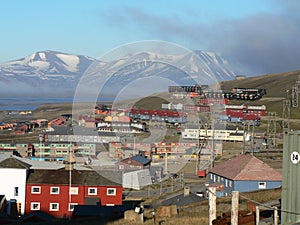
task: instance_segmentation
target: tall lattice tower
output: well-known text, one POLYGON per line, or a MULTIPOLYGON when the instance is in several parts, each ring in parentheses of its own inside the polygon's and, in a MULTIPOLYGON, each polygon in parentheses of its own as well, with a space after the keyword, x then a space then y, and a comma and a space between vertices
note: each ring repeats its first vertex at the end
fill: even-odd
POLYGON ((282 121, 282 125, 283 131, 289 131, 290 129, 290 113, 291 103, 290 99, 285 99, 283 100, 283 104, 282 121))
POLYGON ((297 80, 295 85, 292 89, 292 106, 293 108, 297 108, 299 105, 299 100, 300 84, 300 76, 299 74, 298 80, 297 80))
POLYGON ((246 125, 245 122, 243 127, 244 133, 243 149, 243 153, 251 153, 253 156, 254 146, 254 124, 251 124, 249 121, 246 125))
POLYGON ((277 113, 275 112, 268 112, 268 120, 267 133, 268 143, 270 147, 275 148, 276 148, 276 119, 277 113))

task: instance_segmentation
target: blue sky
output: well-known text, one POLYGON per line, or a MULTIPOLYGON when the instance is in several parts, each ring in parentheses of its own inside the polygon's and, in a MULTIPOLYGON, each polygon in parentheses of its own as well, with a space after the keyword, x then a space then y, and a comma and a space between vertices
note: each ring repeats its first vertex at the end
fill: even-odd
POLYGON ((1 6, 0 23, 1 27, 0 44, 1 48, 0 62, 18 59, 42 50, 54 50, 68 53, 81 54, 97 58, 110 50, 126 43, 145 40, 160 40, 172 42, 193 50, 196 49, 220 52, 231 59, 238 59, 249 69, 256 73, 272 73, 298 69, 300 55, 299 46, 299 15, 300 2, 296 0, 245 0, 241 1, 233 0, 159 1, 107 1, 87 0, 83 1, 63 0, 40 1, 36 0, 1 0, 1 6))

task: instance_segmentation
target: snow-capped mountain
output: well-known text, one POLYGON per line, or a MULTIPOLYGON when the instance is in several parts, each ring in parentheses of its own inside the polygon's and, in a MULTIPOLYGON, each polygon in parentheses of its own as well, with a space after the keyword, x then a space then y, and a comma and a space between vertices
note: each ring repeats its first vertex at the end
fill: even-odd
POLYGON ((228 62, 219 54, 203 51, 198 51, 181 55, 165 55, 161 54, 144 52, 127 56, 107 62, 94 59, 86 56, 70 54, 47 50, 38 52, 24 58, 0 64, 0 83, 3 88, 0 91, 1 95, 11 96, 36 95, 36 94, 54 97, 58 95, 72 96, 80 81, 89 87, 95 87, 104 86, 103 90, 109 92, 117 92, 123 88, 139 80, 152 78, 152 82, 146 84, 150 85, 154 85, 156 81, 152 77, 157 77, 165 80, 169 80, 173 83, 181 85, 188 85, 198 83, 205 84, 223 80, 230 80, 235 78, 236 74, 228 62))
POLYGON ((38 94, 46 97, 51 96, 55 97, 62 94, 68 95, 73 91, 82 75, 95 59, 81 55, 68 54, 59 52, 46 50, 47 51, 40 51, 24 58, 0 64, 0 82, 3 87, 0 94, 6 96, 22 96, 24 95, 33 96, 38 94))
POLYGON ((37 77, 41 79, 50 79, 56 76, 67 78, 73 78, 82 74, 94 60, 92 58, 80 55, 69 54, 52 51, 40 51, 21 59, 13 61, 10 61, 1 65, 0 70, 1 75, 12 76, 17 75, 28 76, 32 76, 37 77))

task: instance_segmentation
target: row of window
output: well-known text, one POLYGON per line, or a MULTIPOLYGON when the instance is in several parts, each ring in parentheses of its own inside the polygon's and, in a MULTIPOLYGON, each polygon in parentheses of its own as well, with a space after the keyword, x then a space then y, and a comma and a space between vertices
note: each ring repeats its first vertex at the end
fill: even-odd
POLYGON ((229 180, 225 178, 221 177, 214 174, 210 174, 211 177, 209 178, 214 181, 212 182, 220 182, 224 181, 224 178, 225 180, 225 187, 232 187, 232 180, 229 180))
MULTIPOLYGON (((225 178, 212 174, 210 174, 210 179, 214 181, 212 182, 220 182, 224 181, 224 178, 225 180, 225 187, 232 187, 232 181, 225 178)), ((266 182, 258 182, 258 189, 266 189, 266 182)))
MULTIPOLYGON (((41 187, 39 186, 32 186, 31 191, 32 194, 40 194, 41 192, 41 187)), ((59 194, 60 192, 60 187, 51 187, 50 190, 50 194, 59 194)), ((116 188, 107 188, 107 195, 112 196, 116 195, 116 188)), ((78 195, 78 187, 70 187, 69 192, 69 194, 74 195, 78 195)), ((88 188, 88 195, 97 195, 97 188, 88 188)))
MULTIPOLYGON (((59 211, 59 203, 50 203, 49 206, 49 211, 59 211)), ((40 202, 31 202, 30 207, 30 209, 34 211, 35 210, 40 210, 40 202)), ((68 210, 69 211, 73 211, 76 205, 78 205, 78 203, 69 203, 68 210)))

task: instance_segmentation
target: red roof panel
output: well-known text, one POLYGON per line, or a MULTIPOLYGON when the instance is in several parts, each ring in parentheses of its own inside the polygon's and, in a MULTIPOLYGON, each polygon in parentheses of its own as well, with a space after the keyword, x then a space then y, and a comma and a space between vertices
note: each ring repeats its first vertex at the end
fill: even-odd
POLYGON ((223 163, 216 166, 210 170, 210 172, 229 179, 234 180, 256 180, 277 181, 282 181, 282 174, 277 171, 265 163, 253 156, 245 154, 242 154, 223 163))

